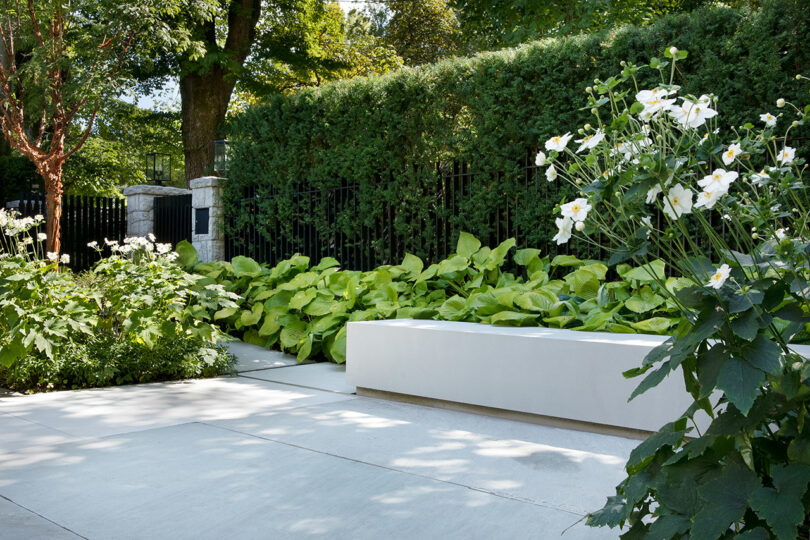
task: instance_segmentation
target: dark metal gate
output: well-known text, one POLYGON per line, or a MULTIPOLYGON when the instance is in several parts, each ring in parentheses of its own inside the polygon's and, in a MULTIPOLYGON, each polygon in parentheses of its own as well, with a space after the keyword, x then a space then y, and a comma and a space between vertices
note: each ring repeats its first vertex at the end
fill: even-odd
POLYGON ((154 198, 154 233, 158 242, 169 243, 173 246, 184 240, 191 242, 192 238, 192 196, 189 194, 172 196, 158 197, 154 198))
MULTIPOLYGON (((122 242, 127 230, 126 203, 125 199, 71 195, 65 195, 62 200, 61 233, 61 253, 69 255, 71 261, 69 265, 75 272, 89 269, 100 257, 94 248, 89 247, 88 243, 95 241, 103 251, 104 256, 111 254, 103 241, 106 239, 122 242)), ((45 197, 41 194, 22 193, 19 197, 18 211, 24 216, 47 215, 45 197)), ((40 229, 44 233, 44 226, 40 229)))

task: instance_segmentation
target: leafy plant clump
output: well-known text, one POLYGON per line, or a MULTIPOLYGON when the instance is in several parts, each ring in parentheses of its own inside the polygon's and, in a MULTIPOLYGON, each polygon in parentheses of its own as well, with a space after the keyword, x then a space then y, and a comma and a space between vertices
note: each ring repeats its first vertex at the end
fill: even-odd
POLYGON ((510 258, 515 242, 512 238, 493 249, 484 246, 471 234, 461 233, 455 253, 443 261, 426 267, 420 258, 408 254, 400 265, 382 266, 367 272, 340 270, 338 260, 325 258, 312 267, 308 257, 298 255, 271 268, 246 257, 236 257, 230 262, 197 262, 195 249, 187 243, 177 247, 183 264, 245 299, 239 306, 224 307, 212 315, 230 334, 241 336, 244 341, 267 347, 276 347, 297 355, 300 361, 319 355, 338 363, 345 362, 346 322, 353 321, 405 318, 474 322, 512 326, 543 326, 589 331, 665 334, 680 321, 678 309, 661 289, 677 290, 686 284, 680 278, 666 277, 663 261, 654 261, 643 267, 620 265, 615 269, 620 279, 608 280, 608 268, 602 262, 581 260, 571 256, 541 257, 538 249, 517 250, 510 258))
POLYGON ((193 376, 207 376, 227 372, 234 359, 216 344, 229 338, 211 321, 210 312, 235 305, 236 296, 194 274, 185 273, 174 261, 176 254, 170 252, 170 247, 145 238, 126 239, 124 246, 109 242, 113 255, 98 262, 90 272, 77 276, 65 268, 68 257, 44 252, 45 235, 36 231, 43 221, 41 216, 26 219, 0 209, 0 380, 0 384, 21 391, 45 390, 150 381, 193 376))
POLYGON ((579 190, 579 197, 559 206, 556 241, 563 244, 576 235, 612 238, 613 261, 646 261, 652 253, 664 258, 689 285, 678 290, 658 289, 682 309, 683 320, 670 339, 654 350, 628 376, 645 376, 631 398, 652 388, 677 369, 694 404, 632 451, 626 467, 628 475, 602 509, 588 516, 589 525, 621 527, 623 538, 715 538, 787 539, 810 538, 810 429, 806 424, 810 393, 810 358, 791 344, 810 329, 810 199, 806 175, 807 162, 795 146, 806 137, 810 106, 798 106, 783 98, 776 99, 748 122, 728 130, 720 126, 723 96, 686 94, 673 81, 688 53, 673 46, 643 67, 624 62, 622 72, 585 89, 593 123, 578 129, 579 139, 570 133, 550 138, 538 160, 545 165, 547 178, 565 180, 579 190), (693 417, 702 409, 711 419, 710 427, 701 432, 693 417), (660 82, 649 86, 640 82, 642 73, 656 73, 660 82))

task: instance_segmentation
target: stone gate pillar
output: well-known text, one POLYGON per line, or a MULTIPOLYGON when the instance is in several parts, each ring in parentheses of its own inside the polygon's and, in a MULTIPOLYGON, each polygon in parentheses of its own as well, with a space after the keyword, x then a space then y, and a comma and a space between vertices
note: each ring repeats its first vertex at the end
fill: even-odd
POLYGON ((222 198, 222 183, 226 179, 212 176, 205 176, 190 181, 192 197, 192 242, 201 261, 225 260, 224 223, 224 216, 222 198))

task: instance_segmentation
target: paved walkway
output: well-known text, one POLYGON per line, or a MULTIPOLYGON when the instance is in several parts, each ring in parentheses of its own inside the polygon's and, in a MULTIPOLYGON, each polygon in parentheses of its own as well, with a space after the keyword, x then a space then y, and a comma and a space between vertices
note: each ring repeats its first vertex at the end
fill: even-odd
MULTIPOLYGON (((591 509, 599 508, 623 476, 623 464, 636 441, 355 396, 339 367, 327 364, 295 365, 294 358, 236 343, 240 375, 236 377, 0 398, 0 539, 275 539, 298 538, 359 539, 554 539, 591 509)), ((588 529, 579 523, 566 532, 563 538, 617 538, 617 531, 588 529)))

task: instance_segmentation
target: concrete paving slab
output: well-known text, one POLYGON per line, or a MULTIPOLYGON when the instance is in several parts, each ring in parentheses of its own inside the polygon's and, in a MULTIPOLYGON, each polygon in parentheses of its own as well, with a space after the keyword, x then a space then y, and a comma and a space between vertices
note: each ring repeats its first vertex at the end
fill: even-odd
POLYGON ((640 443, 636 440, 568 430, 395 402, 360 397, 353 400, 280 412, 270 412, 245 418, 214 423, 231 429, 391 468, 463 485, 560 509, 583 514, 600 508, 619 482, 625 478, 624 465, 631 450, 640 443))
POLYGON ((298 365, 296 357, 279 351, 269 350, 262 347, 238 341, 228 343, 228 350, 236 356, 237 362, 235 368, 237 372, 244 372, 290 366, 298 365))
POLYGON ((345 365, 339 365, 327 362, 323 362, 280 369, 272 369, 248 372, 243 375, 247 377, 321 390, 349 394, 356 393, 356 387, 348 384, 345 377, 346 371, 345 365))
MULTIPOLYGON (((61 445, 62 456, 35 464, 6 464, 0 467, 0 494, 87 538, 190 539, 252 538, 405 539, 423 538, 474 539, 553 538, 580 517, 574 514, 454 484, 249 436, 213 426, 195 423, 110 437, 96 441, 61 445)), ((570 539, 615 538, 615 531, 589 529, 578 524, 564 536, 570 539)))
POLYGON ((0 495, 0 539, 5 540, 75 540, 81 537, 4 498, 0 495))
POLYGON ((0 465, 8 455, 30 447, 47 448, 60 444, 77 440, 77 438, 59 430, 38 424, 7 414, 0 414, 0 461, 0 465))
POLYGON ((20 397, 0 398, 0 412, 55 429, 74 437, 99 437, 196 421, 207 421, 244 418, 256 413, 302 406, 308 404, 326 403, 355 398, 351 396, 296 387, 258 380, 234 377, 127 386, 79 391, 46 393, 20 397))

